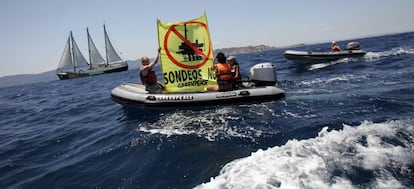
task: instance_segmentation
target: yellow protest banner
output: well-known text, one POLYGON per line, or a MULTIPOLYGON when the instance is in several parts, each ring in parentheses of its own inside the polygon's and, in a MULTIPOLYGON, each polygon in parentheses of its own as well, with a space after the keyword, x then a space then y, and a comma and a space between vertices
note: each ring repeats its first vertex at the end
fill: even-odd
POLYGON ((162 74, 166 92, 168 93, 186 91, 203 91, 206 86, 211 85, 217 85, 215 74, 211 69, 214 59, 213 50, 207 22, 206 13, 201 17, 186 21, 171 23, 163 23, 158 20, 157 22, 159 45, 161 48, 161 58, 162 74))

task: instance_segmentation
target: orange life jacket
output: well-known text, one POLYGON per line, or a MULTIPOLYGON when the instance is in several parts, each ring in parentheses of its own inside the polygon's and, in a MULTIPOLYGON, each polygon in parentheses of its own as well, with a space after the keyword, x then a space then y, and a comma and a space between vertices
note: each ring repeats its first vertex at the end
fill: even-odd
POLYGON ((227 81, 231 80, 233 76, 231 72, 232 69, 230 65, 226 63, 221 63, 217 64, 217 66, 216 75, 218 76, 217 78, 218 80, 227 81))

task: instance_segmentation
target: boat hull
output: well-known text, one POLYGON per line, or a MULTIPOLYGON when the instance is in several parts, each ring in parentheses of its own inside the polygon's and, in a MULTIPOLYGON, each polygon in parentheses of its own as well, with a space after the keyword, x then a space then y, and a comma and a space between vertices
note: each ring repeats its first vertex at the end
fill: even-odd
POLYGON ((69 72, 60 72, 56 74, 59 78, 61 80, 72 79, 82 77, 97 75, 108 73, 110 73, 126 71, 128 70, 128 65, 125 61, 124 63, 117 65, 111 65, 107 67, 103 66, 101 67, 97 67, 91 70, 87 70, 85 71, 81 70, 81 71, 77 73, 69 72))
POLYGON ((269 86, 246 88, 231 91, 221 92, 195 92, 160 94, 154 94, 148 93, 142 84, 125 83, 118 86, 111 91, 111 96, 114 101, 122 105, 130 107, 147 107, 160 108, 183 107, 205 106, 241 103, 248 103, 268 101, 278 100, 285 97, 285 91, 274 86, 269 86))
POLYGON ((284 52, 284 57, 296 63, 318 63, 334 61, 345 58, 358 58, 363 57, 366 53, 365 51, 359 50, 349 50, 334 52, 321 52, 301 51, 288 50, 284 52))

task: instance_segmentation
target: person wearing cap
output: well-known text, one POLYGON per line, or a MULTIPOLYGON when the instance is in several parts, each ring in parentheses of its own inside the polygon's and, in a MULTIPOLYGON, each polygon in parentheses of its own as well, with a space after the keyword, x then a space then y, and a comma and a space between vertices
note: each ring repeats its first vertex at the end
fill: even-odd
POLYGON ((226 57, 224 53, 220 52, 216 55, 215 60, 219 61, 218 62, 217 64, 213 64, 211 68, 213 70, 215 70, 218 86, 207 86, 205 90, 210 91, 229 91, 233 89, 233 76, 231 72, 231 67, 226 61, 226 57))
POLYGON ((146 90, 150 92, 151 93, 159 93, 164 89, 163 85, 158 82, 156 74, 153 68, 157 63, 160 55, 160 52, 161 48, 159 48, 155 59, 150 63, 149 57, 145 56, 141 57, 141 62, 142 64, 140 68, 140 77, 142 84, 146 86, 146 90))
POLYGON ((332 41, 331 51, 332 50, 334 52, 341 51, 341 49, 339 45, 337 45, 335 41, 332 41))
POLYGON ((230 56, 227 58, 227 62, 231 67, 231 72, 233 76, 234 81, 233 82, 233 89, 238 89, 240 87, 241 81, 241 77, 239 65, 240 64, 236 61, 236 57, 234 56, 230 56))

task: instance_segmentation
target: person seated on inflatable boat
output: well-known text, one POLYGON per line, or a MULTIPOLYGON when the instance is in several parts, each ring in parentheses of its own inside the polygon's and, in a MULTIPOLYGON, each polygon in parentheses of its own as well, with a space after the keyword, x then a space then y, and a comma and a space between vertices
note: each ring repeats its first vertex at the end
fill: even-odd
POLYGON ((150 92, 151 93, 160 93, 163 91, 164 87, 161 83, 158 82, 156 74, 153 68, 157 63, 160 55, 160 52, 161 48, 159 48, 155 59, 150 63, 149 57, 145 56, 141 57, 141 62, 142 64, 140 68, 140 76, 142 84, 146 86, 146 90, 150 92))
POLYGON ((339 45, 337 45, 335 41, 332 41, 332 45, 331 48, 332 52, 336 52, 341 51, 341 49, 339 45))
POLYGON ((234 56, 229 56, 227 59, 227 63, 232 67, 231 72, 233 76, 234 81, 233 82, 233 89, 238 89, 241 85, 241 76, 240 71, 239 64, 236 60, 236 57, 234 56))
POLYGON ((215 58, 218 62, 218 64, 213 64, 211 68, 211 69, 216 71, 216 75, 218 86, 210 86, 206 87, 207 92, 208 91, 228 91, 233 90, 233 80, 234 82, 233 76, 231 70, 231 65, 226 63, 226 57, 223 52, 219 52, 216 56, 216 58, 215 58))

